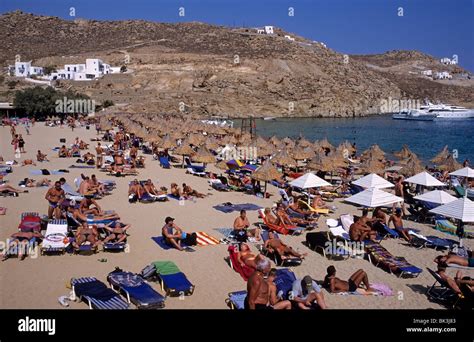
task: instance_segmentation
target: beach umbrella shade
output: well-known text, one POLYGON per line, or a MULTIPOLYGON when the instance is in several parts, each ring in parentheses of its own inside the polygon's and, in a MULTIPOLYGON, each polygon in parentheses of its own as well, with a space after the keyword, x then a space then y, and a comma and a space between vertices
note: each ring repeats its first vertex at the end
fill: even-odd
POLYGON ((199 162, 204 164, 209 163, 214 163, 216 160, 215 156, 205 147, 203 146, 198 149, 197 153, 192 156, 192 160, 196 162, 199 162))
POLYGON ((315 154, 312 150, 304 149, 301 147, 296 147, 292 150, 291 155, 295 160, 302 160, 311 158, 315 156, 315 154))
POLYGON ((431 163, 432 162, 435 164, 441 164, 447 159, 450 154, 450 152, 448 149, 448 145, 446 145, 435 157, 431 159, 431 163))
POLYGON ((223 160, 219 161, 219 162, 215 164, 216 168, 223 170, 227 170, 228 169, 227 162, 224 160, 223 160))
POLYGON ((320 187, 331 186, 331 184, 321 178, 310 172, 308 172, 302 176, 290 182, 290 185, 296 187, 303 189, 313 188, 320 187))
POLYGON ((183 157, 182 166, 183 168, 184 166, 184 162, 185 156, 190 156, 196 152, 192 149, 187 141, 183 141, 182 144, 173 151, 174 154, 180 155, 183 157))
POLYGON ((345 200, 347 202, 371 208, 390 205, 394 203, 398 203, 403 201, 403 199, 390 193, 389 193, 377 188, 369 188, 350 197, 345 200))
POLYGON ((276 136, 272 136, 269 140, 269 142, 275 146, 279 146, 281 142, 280 139, 279 140, 276 136))
POLYGON ((172 138, 168 135, 166 135, 162 140, 160 146, 163 149, 170 149, 175 147, 176 145, 175 141, 171 139, 172 138))
POLYGON ((425 169, 422 164, 421 162, 416 155, 417 154, 412 154, 409 158, 401 161, 401 163, 403 167, 401 171, 405 176, 412 176, 420 173, 424 171, 425 169))
POLYGON ((470 178, 474 178, 474 169, 473 169, 469 167, 465 167, 463 168, 453 172, 448 173, 453 176, 465 177, 470 178))
POLYGON ((394 184, 390 183, 390 182, 374 173, 365 176, 351 183, 364 188, 376 188, 380 189, 385 188, 389 188, 394 186, 394 184))
POLYGON ((216 151, 220 146, 216 139, 211 137, 207 139, 204 144, 208 149, 216 151))
POLYGON ((265 161, 263 165, 259 167, 256 171, 252 173, 251 177, 256 180, 265 182, 265 192, 266 194, 267 182, 270 181, 280 178, 281 174, 272 163, 268 160, 266 161, 265 161))
POLYGON ((324 139, 314 142, 320 147, 331 150, 335 149, 334 148, 334 146, 329 142, 327 138, 324 138, 324 139))
POLYGON ((291 157, 286 149, 283 149, 274 156, 271 159, 272 162, 283 166, 289 165, 293 166, 298 164, 297 163, 295 159, 291 157))
POLYGON ((305 137, 300 136, 300 137, 297 142, 297 146, 303 148, 309 147, 313 145, 311 142, 304 138, 305 137))
POLYGON ((375 144, 371 146, 366 150, 362 153, 361 158, 363 160, 374 158, 381 160, 383 160, 385 157, 385 152, 376 144, 375 144))
POLYGON ((414 197, 414 199, 431 203, 438 204, 443 205, 441 204, 446 204, 452 202, 456 200, 456 197, 455 197, 448 193, 444 191, 440 190, 432 190, 434 191, 427 192, 425 193, 414 197))
POLYGON ((443 183, 425 171, 422 172, 417 174, 404 180, 404 182, 430 187, 437 186, 445 186, 447 185, 443 183))
POLYGON ((465 197, 457 199, 456 200, 440 206, 430 210, 430 212, 436 214, 457 219, 463 222, 474 222, 474 202, 465 197))
POLYGON ((443 162, 442 164, 438 166, 439 169, 443 171, 445 171, 452 172, 461 168, 463 166, 458 162, 456 161, 454 157, 450 154, 443 162))
POLYGON ((365 173, 369 173, 382 174, 384 173, 384 163, 376 159, 369 159, 360 164, 359 169, 365 173))
POLYGON ((402 149, 399 151, 394 153, 395 156, 400 159, 405 159, 409 158, 412 154, 413 152, 409 149, 407 145, 403 145, 402 149))

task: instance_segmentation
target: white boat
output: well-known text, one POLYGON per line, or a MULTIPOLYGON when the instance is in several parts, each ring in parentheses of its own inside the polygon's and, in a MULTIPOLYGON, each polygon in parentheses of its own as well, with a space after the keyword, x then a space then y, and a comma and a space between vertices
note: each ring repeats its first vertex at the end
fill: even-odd
POLYGON ((225 127, 232 128, 233 128, 234 124, 235 123, 231 120, 220 117, 211 117, 210 119, 206 120, 202 120, 200 121, 206 124, 210 124, 225 128, 225 127))
POLYGON ((403 110, 398 113, 393 114, 392 117, 393 119, 402 120, 406 120, 427 121, 433 121, 436 117, 436 115, 427 113, 423 110, 419 109, 421 110, 403 110))
POLYGON ((268 121, 272 120, 276 120, 276 117, 264 117, 263 120, 268 121))
POLYGON ((430 105, 428 109, 427 108, 427 113, 436 115, 436 120, 441 119, 467 119, 474 118, 474 109, 469 109, 464 107, 445 104, 441 104, 437 105, 430 105))

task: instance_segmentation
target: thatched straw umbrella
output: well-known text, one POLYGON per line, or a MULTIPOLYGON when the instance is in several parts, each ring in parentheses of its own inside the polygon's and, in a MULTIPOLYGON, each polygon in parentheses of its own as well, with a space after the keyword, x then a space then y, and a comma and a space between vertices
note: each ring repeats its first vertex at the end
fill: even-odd
POLYGON ((272 136, 269 140, 269 142, 275 146, 279 146, 281 142, 282 141, 275 136, 272 136))
POLYGON ((171 139, 172 138, 168 135, 166 135, 162 140, 160 146, 163 149, 170 149, 175 147, 176 145, 175 141, 171 139))
POLYGON ((267 186, 267 182, 281 177, 281 173, 275 168, 269 160, 268 160, 254 172, 252 173, 251 177, 256 180, 265 182, 265 191, 264 191, 266 194, 267 186))
POLYGON ((290 138, 289 137, 285 137, 282 141, 285 145, 289 147, 293 147, 295 146, 295 142, 290 138))
POLYGON ((371 146, 366 150, 362 153, 360 159, 363 160, 373 159, 375 158, 379 160, 384 160, 385 158, 385 152, 376 144, 375 144, 371 146))
POLYGON ((220 146, 216 139, 212 137, 209 137, 204 143, 204 144, 208 149, 216 151, 220 146))
POLYGON ((283 166, 290 165, 290 166, 297 165, 297 163, 294 158, 291 157, 286 149, 283 149, 274 156, 271 159, 272 162, 283 166))
POLYGON ((324 162, 324 158, 321 154, 317 154, 307 163, 306 168, 312 170, 316 170, 326 172, 324 162))
POLYGON ((368 174, 373 173, 380 175, 384 173, 385 167, 384 163, 377 159, 368 159, 363 162, 359 167, 361 171, 368 174))
POLYGON ((312 146, 312 143, 308 140, 306 139, 302 136, 301 135, 297 142, 297 146, 302 148, 306 148, 312 146))
POLYGON ((320 148, 332 150, 334 149, 334 146, 329 142, 327 138, 325 138, 321 140, 315 142, 316 145, 322 147, 320 148))
POLYGON ((408 177, 410 177, 419 173, 425 171, 425 169, 422 164, 418 157, 413 152, 413 154, 409 156, 410 157, 406 159, 401 162, 403 166, 400 172, 404 175, 408 177))
POLYGON ((190 147, 189 142, 185 141, 183 141, 181 145, 173 151, 173 154, 181 155, 183 158, 182 162, 182 166, 184 169, 185 156, 190 156, 196 152, 190 147))
POLYGON ((405 143, 400 151, 395 152, 394 155, 398 158, 402 160, 402 159, 406 159, 410 157, 413 153, 408 147, 405 143))
POLYGON ((462 164, 461 164, 458 162, 456 160, 450 153, 448 156, 438 167, 440 170, 445 171, 452 172, 461 168, 462 168, 462 164))
POLYGON ((207 164, 208 163, 214 163, 216 160, 215 156, 204 146, 201 146, 196 153, 192 157, 192 161, 203 163, 203 165, 207 164))
POLYGON ((228 161, 222 160, 220 161, 219 162, 215 164, 216 168, 223 170, 227 170, 228 169, 227 162, 228 161))
POLYGON ((448 149, 448 145, 446 145, 435 157, 431 159, 431 163, 432 162, 435 164, 441 164, 447 159, 450 154, 450 152, 448 149))
POLYGON ((201 144, 203 140, 201 137, 202 137, 202 135, 194 134, 190 134, 188 138, 187 139, 189 144, 192 145, 197 146, 201 145, 201 144))

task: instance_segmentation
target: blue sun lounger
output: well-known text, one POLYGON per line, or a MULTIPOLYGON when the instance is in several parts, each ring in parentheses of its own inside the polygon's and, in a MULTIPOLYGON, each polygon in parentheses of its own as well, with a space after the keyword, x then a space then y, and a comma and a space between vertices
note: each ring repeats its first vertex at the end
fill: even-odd
POLYGON ((205 167, 203 166, 193 165, 188 157, 185 158, 186 167, 189 168, 193 169, 196 173, 200 173, 205 172, 205 167))
POLYGON ((247 295, 247 291, 243 290, 244 291, 238 291, 229 293, 225 303, 232 309, 237 310, 241 310, 245 309, 245 299, 247 295))
POLYGON ((119 293, 122 293, 127 299, 128 303, 132 303, 137 306, 138 309, 153 309, 164 308, 165 304, 165 297, 160 294, 151 287, 143 278, 136 274, 129 272, 123 272, 112 272, 108 275, 107 279, 112 289, 119 293))
POLYGON ((289 298, 292 290, 293 283, 296 279, 296 277, 294 273, 285 267, 284 269, 278 269, 277 271, 277 275, 274 281, 275 284, 277 288, 277 295, 281 297, 281 298, 285 300, 289 298))
POLYGON ((170 261, 156 261, 142 271, 142 275, 147 272, 146 279, 150 278, 158 281, 165 292, 167 296, 175 297, 184 295, 189 296, 193 294, 195 286, 189 281, 184 273, 180 271, 174 262, 170 261), (151 269, 150 273, 145 271, 151 269))
POLYGON ((159 157, 160 166, 167 169, 171 168, 171 165, 170 165, 168 157, 164 156, 160 156, 162 157, 159 157))
POLYGON ((74 296, 85 302, 89 307, 91 309, 111 310, 128 309, 129 304, 122 299, 119 295, 100 281, 93 277, 85 277, 81 278, 75 278, 71 279, 72 290, 74 294, 74 296))

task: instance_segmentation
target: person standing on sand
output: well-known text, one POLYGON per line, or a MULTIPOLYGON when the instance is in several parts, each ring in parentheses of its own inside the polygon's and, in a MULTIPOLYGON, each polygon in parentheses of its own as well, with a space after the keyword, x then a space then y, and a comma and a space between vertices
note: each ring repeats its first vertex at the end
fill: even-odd
MULTIPOLYGON (((13 145, 13 150, 16 155, 17 151, 19 143, 18 135, 16 134, 15 133, 11 142, 12 147, 13 145)), ((13 126, 12 127, 13 129, 13 126)))
POLYGON ((61 183, 58 181, 56 181, 54 187, 50 188, 47 192, 45 196, 45 199, 49 202, 48 213, 48 218, 51 219, 53 218, 53 212, 56 219, 59 219, 61 215, 60 205, 65 198, 65 193, 61 186, 61 183))
MULTIPOLYGON (((396 184, 395 185, 395 196, 401 197, 403 199, 402 202, 399 202, 404 216, 405 215, 406 215, 405 209, 404 198, 404 193, 403 180, 404 180, 403 176, 400 176, 397 180, 396 184)), ((393 206, 393 212, 395 212, 395 208, 397 204, 398 203, 394 203, 393 206)))
POLYGON ((245 299, 244 304, 245 309, 250 310, 272 310, 273 308, 269 306, 270 290, 268 282, 265 278, 269 273, 271 269, 270 261, 266 258, 262 258, 257 262, 256 267, 256 271, 252 274, 248 280, 247 285, 247 295, 245 299))
POLYGON ((21 134, 18 137, 18 146, 20 149, 20 151, 21 153, 25 153, 25 149, 24 148, 25 142, 21 134))

